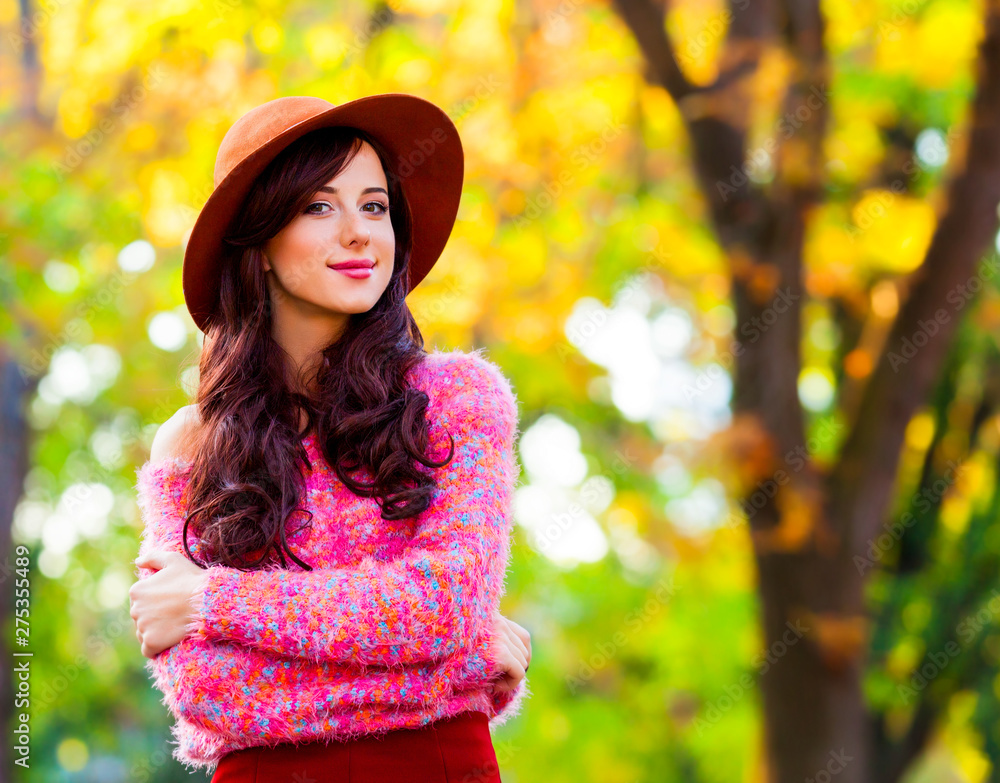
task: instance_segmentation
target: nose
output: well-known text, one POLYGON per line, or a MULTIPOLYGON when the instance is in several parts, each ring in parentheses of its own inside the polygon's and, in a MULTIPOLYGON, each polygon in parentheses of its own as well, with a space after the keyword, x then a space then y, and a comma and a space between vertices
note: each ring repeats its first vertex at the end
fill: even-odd
POLYGON ((365 221, 363 217, 359 214, 350 214, 345 220, 341 226, 341 242, 345 247, 349 247, 353 245, 364 246, 370 240, 370 230, 364 225, 365 221))

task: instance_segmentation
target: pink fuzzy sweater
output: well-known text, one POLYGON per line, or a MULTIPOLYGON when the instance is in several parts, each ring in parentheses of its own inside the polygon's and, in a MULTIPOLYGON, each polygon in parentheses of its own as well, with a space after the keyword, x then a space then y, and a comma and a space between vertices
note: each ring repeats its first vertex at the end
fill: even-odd
MULTIPOLYGON (((341 740, 406 727, 415 727, 471 709, 487 713, 494 728, 518 713, 528 690, 524 679, 514 693, 493 694, 490 681, 497 676, 500 639, 494 636, 492 617, 504 593, 512 527, 512 497, 520 472, 514 448, 517 431, 517 403, 510 384, 495 365, 478 353, 432 352, 410 374, 410 384, 428 393, 429 455, 436 459, 448 454, 448 431, 456 441, 452 462, 435 472, 439 486, 429 507, 415 518, 383 521, 375 498, 359 498, 346 488, 323 458, 312 434, 303 441, 312 465, 300 503, 314 514, 312 525, 288 537, 294 552, 315 570, 305 571, 289 560, 290 568, 247 572, 221 566, 209 567, 205 591, 194 599, 200 609, 185 639, 145 663, 174 718, 174 758, 189 767, 213 769, 225 753, 245 747, 325 738, 341 740)), ((153 549, 183 552, 181 541, 189 464, 177 459, 145 463, 137 472, 137 495, 144 522, 140 556, 153 549)), ((136 577, 147 578, 153 571, 136 567, 136 577)), ((198 540, 189 535, 191 551, 199 555, 198 540)), ((370 472, 361 470, 358 478, 370 482, 370 472)))

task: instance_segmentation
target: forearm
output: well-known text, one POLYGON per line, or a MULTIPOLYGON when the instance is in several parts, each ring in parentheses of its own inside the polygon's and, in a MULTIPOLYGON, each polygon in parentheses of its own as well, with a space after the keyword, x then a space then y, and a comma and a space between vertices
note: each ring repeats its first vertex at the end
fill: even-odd
MULTIPOLYGON (((511 395, 497 390, 479 403, 463 402, 474 409, 465 415, 476 423, 457 430, 451 463, 441 471, 441 484, 429 507, 417 517, 417 532, 408 548, 397 559, 381 560, 369 555, 353 565, 304 571, 270 570, 247 572, 216 567, 211 569, 192 633, 208 640, 232 640, 274 652, 316 660, 355 661, 368 664, 401 665, 444 658, 470 645, 499 608, 510 554, 514 490, 519 472, 513 448, 515 404, 511 395)), ((441 429, 435 429, 434 451, 448 444, 441 429)), ((460 413, 452 412, 453 420, 462 421, 460 413)))
POLYGON ((189 628, 189 633, 209 641, 232 641, 274 653, 311 659, 391 666, 441 660, 472 644, 498 607, 500 596, 495 586, 502 581, 505 559, 468 544, 465 550, 448 557, 416 551, 388 564, 367 557, 355 568, 317 569, 311 572, 267 571, 246 572, 218 566, 208 569, 202 595, 193 597, 195 606, 200 607, 189 628))
POLYGON ((379 705, 393 709, 419 709, 453 695, 482 687, 489 681, 489 638, 483 635, 472 649, 443 661, 400 668, 366 667, 285 657, 233 643, 219 644, 188 638, 147 662, 156 687, 164 694, 164 701, 177 718, 227 736, 244 736, 248 733, 293 731, 296 723, 313 715, 318 708, 336 709, 379 705))
MULTIPOLYGON (((516 403, 506 381, 478 358, 455 370, 451 382, 429 408, 429 453, 447 453, 451 435, 456 446, 451 462, 439 471, 440 482, 428 508, 414 519, 416 531, 407 549, 396 559, 382 560, 370 554, 349 565, 307 571, 261 570, 248 572, 217 566, 208 569, 203 592, 193 596, 197 609, 187 630, 191 636, 206 641, 231 641, 268 652, 310 660, 400 667, 427 661, 439 661, 470 647, 491 621, 503 595, 505 570, 509 559, 514 487, 519 472, 514 454, 516 403)), ((150 512, 148 525, 158 538, 169 537, 171 546, 179 546, 180 510, 176 502, 150 512)), ((142 494, 152 498, 176 495, 145 481, 142 494)), ((350 526, 351 518, 329 521, 350 526)))

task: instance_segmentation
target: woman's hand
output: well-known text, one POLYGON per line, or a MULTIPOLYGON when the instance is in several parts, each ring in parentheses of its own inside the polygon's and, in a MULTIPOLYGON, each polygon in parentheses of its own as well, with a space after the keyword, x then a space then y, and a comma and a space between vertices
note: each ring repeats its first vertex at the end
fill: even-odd
POLYGON ((495 612, 494 617, 494 629, 496 634, 503 641, 501 654, 499 662, 503 676, 493 683, 493 689, 496 694, 515 690, 524 678, 531 659, 531 648, 530 633, 520 625, 495 612))
POLYGON ((188 625, 194 618, 196 610, 192 602, 193 597, 200 589, 207 576, 206 571, 178 552, 164 551, 151 551, 135 561, 136 566, 153 569, 156 573, 133 584, 129 592, 131 607, 130 613, 136 624, 136 635, 141 645, 142 654, 150 659, 185 638, 188 625))

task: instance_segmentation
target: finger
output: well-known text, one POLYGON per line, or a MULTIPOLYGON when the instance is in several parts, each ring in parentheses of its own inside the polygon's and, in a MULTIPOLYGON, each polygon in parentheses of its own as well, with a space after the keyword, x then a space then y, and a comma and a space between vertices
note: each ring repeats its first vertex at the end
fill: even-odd
POLYGON ((143 653, 146 657, 153 658, 164 649, 157 641, 152 634, 146 633, 143 638, 143 653))
POLYGON ((504 624, 500 623, 496 628, 496 634, 498 638, 496 643, 497 659, 495 663, 494 676, 498 676, 505 671, 513 663, 512 646, 509 636, 509 633, 504 624))
POLYGON ((509 683, 506 678, 495 681, 492 686, 494 692, 499 693, 510 692, 508 691, 512 690, 510 683, 509 683))
POLYGON ((516 673, 523 665, 523 661, 518 660, 518 657, 509 640, 505 640, 499 647, 499 654, 492 671, 491 679, 509 676, 510 673, 516 673))
POLYGON ((523 648, 519 640, 514 636, 512 632, 508 632, 508 664, 505 668, 510 674, 518 674, 524 671, 524 667, 528 664, 527 653, 523 648))
POLYGON ((532 655, 531 638, 530 632, 521 626, 511 621, 514 627, 515 632, 525 645, 528 663, 530 664, 532 655))
POLYGON ((530 634, 527 634, 527 638, 524 639, 526 647, 529 664, 532 656, 532 648, 530 634))
POLYGON ((512 666, 505 672, 504 678, 510 688, 516 687, 517 683, 525 677, 525 672, 523 666, 519 663, 512 666))
MULTIPOLYGON (((522 670, 529 664, 529 655, 522 642, 510 628, 505 628, 504 633, 507 643, 507 648, 511 661, 516 661, 517 665, 522 670)), ((508 671, 513 671, 513 669, 508 669, 508 671)))
POLYGON ((516 635, 527 645, 530 645, 530 633, 522 626, 516 622, 508 618, 507 621, 516 635))
POLYGON ((491 684, 494 689, 500 692, 509 691, 513 689, 522 678, 518 675, 505 672, 501 676, 495 679, 491 684))
POLYGON ((158 569, 164 567, 165 563, 165 557, 166 553, 159 550, 152 550, 138 557, 135 562, 136 566, 140 567, 158 569))
POLYGON ((508 636, 511 640, 516 650, 518 650, 523 658, 523 663, 527 663, 529 655, 528 649, 526 644, 516 632, 516 628, 512 627, 517 625, 507 618, 505 618, 508 628, 508 636))
MULTIPOLYGON (((532 657, 532 651, 530 635, 524 628, 519 629, 523 631, 523 635, 519 633, 518 634, 519 639, 524 643, 526 652, 527 663, 529 665, 532 657)), ((527 664, 526 668, 527 671, 527 664)))

